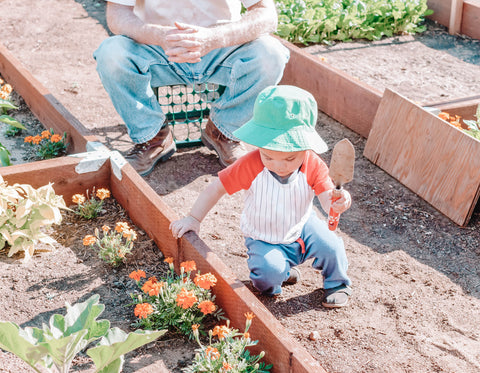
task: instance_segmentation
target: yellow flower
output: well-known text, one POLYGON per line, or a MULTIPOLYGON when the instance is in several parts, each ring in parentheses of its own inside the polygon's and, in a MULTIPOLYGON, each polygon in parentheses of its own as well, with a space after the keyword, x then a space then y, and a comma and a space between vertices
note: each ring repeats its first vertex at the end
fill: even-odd
POLYGON ((110 191, 108 189, 104 188, 101 188, 97 190, 96 195, 100 200, 103 200, 110 197, 110 191))
POLYGON ((88 235, 83 238, 83 245, 87 246, 92 245, 96 242, 96 237, 92 235, 88 235))
POLYGON ((78 204, 82 204, 84 203, 86 198, 85 197, 83 194, 76 194, 72 196, 72 202, 78 204))

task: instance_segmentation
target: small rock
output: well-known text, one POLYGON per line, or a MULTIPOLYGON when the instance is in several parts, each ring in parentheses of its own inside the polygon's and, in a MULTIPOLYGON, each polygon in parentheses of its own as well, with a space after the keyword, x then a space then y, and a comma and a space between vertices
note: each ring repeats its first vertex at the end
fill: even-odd
POLYGON ((314 331, 310 333, 309 338, 310 340, 314 341, 319 339, 320 337, 320 335, 318 331, 314 331))

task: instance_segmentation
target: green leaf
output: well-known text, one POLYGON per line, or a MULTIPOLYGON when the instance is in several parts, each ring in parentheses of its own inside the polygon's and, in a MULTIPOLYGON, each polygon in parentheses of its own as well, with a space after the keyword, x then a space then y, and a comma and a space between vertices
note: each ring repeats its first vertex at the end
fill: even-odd
POLYGON ((18 109, 18 107, 16 106, 11 102, 7 100, 1 99, 0 100, 0 108, 11 109, 18 109))
POLYGON ((69 367, 76 354, 86 347, 88 343, 84 337, 87 333, 89 331, 85 329, 58 339, 53 338, 38 344, 47 350, 48 354, 52 359, 54 363, 58 368, 69 367))
POLYGON ((98 346, 87 350, 87 354, 91 357, 94 362, 98 372, 119 372, 119 370, 102 370, 113 363, 115 363, 114 366, 119 366, 117 360, 127 353, 155 340, 167 332, 166 330, 154 331, 138 331, 127 334, 119 328, 111 328, 108 332, 101 340, 98 346))
POLYGON ((27 363, 36 370, 38 371, 35 366, 47 355, 46 349, 40 348, 20 335, 21 328, 14 323, 8 322, 0 322, 0 346, 1 348, 14 354, 27 363))
POLYGON ((10 158, 11 153, 1 144, 0 145, 0 165, 3 166, 9 166, 11 165, 10 158))
POLYGON ((11 126, 21 129, 27 129, 22 124, 10 116, 8 115, 0 115, 0 122, 2 122, 11 126))

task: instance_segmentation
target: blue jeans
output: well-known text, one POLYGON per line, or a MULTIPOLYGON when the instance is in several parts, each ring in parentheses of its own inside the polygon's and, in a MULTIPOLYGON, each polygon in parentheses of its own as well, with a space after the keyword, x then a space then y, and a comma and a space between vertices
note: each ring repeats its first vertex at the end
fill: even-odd
POLYGON ((347 275, 348 263, 342 239, 328 229, 328 225, 313 212, 303 229, 300 239, 304 242, 304 247, 297 241, 290 244, 272 244, 262 241, 246 238, 245 243, 248 250, 248 266, 250 270, 250 278, 255 288, 267 295, 281 294, 281 284, 289 278, 291 268, 304 262, 310 258, 314 258, 312 265, 315 269, 321 270, 324 280, 324 288, 329 289, 344 284, 350 286, 352 282, 347 275))
POLYGON ((277 39, 266 35, 246 44, 213 50, 196 63, 171 63, 160 46, 139 44, 127 37, 118 35, 106 39, 94 53, 100 78, 115 108, 126 124, 130 138, 136 143, 143 143, 153 138, 163 125, 165 117, 151 87, 157 87, 180 84, 190 85, 204 83, 213 83, 225 86, 225 90, 221 97, 212 104, 210 118, 220 131, 229 138, 238 140, 231 134, 252 117, 254 103, 257 96, 267 86, 276 85, 282 77, 284 68, 289 58, 289 51, 277 39))

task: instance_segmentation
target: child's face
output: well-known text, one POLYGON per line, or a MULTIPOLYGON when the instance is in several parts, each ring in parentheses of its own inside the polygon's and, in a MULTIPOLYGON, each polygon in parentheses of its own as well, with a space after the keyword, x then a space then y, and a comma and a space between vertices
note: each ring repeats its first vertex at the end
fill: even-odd
POLYGON ((302 165, 305 155, 305 151, 290 152, 285 152, 275 151, 261 148, 259 149, 262 162, 266 168, 273 172, 281 177, 287 177, 289 176, 302 165))

